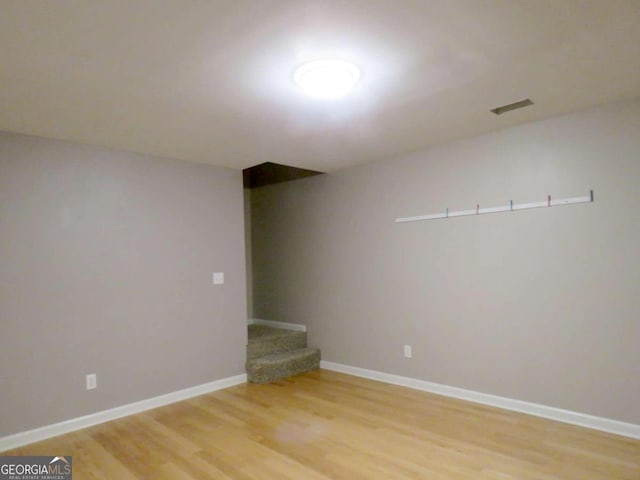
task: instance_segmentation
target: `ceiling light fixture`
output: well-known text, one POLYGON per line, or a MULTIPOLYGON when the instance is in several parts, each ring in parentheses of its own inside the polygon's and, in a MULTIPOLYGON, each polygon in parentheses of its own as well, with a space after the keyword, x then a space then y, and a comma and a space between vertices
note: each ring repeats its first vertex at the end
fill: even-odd
POLYGON ((353 64, 345 61, 337 60, 323 60, 321 61, 314 61, 303 64, 296 69, 294 76, 294 80, 304 93, 312 97, 322 99, 335 99, 343 97, 351 91, 360 78, 360 70, 353 64))

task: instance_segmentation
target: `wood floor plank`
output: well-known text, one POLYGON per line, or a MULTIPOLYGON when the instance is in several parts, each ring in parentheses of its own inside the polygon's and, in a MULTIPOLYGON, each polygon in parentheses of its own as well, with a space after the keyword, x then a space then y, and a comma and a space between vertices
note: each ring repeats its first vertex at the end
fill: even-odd
POLYGON ((16 449, 4 455, 73 455, 75 480, 139 480, 144 479, 165 480, 249 480, 272 479, 294 480, 415 479, 546 480, 640 480, 640 441, 445 397, 328 371, 319 370, 267 385, 244 384, 16 449))

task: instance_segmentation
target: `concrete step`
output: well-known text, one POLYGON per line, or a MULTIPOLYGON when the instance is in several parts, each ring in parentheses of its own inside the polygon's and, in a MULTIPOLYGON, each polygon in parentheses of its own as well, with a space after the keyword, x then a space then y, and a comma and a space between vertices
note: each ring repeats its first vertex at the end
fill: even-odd
POLYGON ((248 325, 247 361, 267 355, 305 348, 307 345, 307 336, 306 332, 302 332, 282 329, 261 325, 248 325))
POLYGON ((270 354, 261 357, 248 360, 246 364, 247 376, 249 382, 263 384, 319 368, 320 360, 320 350, 316 348, 301 348, 290 351, 270 354))

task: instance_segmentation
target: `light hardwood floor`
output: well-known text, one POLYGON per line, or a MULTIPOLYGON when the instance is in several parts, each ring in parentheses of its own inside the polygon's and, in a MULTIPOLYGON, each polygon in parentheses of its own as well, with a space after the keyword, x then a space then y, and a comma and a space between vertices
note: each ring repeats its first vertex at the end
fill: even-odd
POLYGON ((69 434, 4 453, 16 455, 73 455, 74 479, 137 480, 267 479, 274 480, 378 479, 393 480, 411 479, 576 480, 640 480, 640 441, 341 374, 320 370, 268 385, 241 385, 69 434))

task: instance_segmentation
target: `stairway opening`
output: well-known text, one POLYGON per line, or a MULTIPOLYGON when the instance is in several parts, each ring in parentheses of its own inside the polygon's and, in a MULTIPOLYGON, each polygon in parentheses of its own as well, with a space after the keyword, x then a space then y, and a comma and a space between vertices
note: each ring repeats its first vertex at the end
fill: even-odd
MULTIPOLYGON (((248 380, 253 383, 267 383, 318 368, 320 361, 320 349, 307 347, 307 332, 293 331, 270 326, 249 324, 248 335, 246 368, 248 380)), ((247 310, 249 319, 253 318, 255 310, 254 302, 256 290, 260 288, 253 276, 253 248, 256 240, 253 236, 253 225, 260 220, 252 217, 252 191, 274 184, 322 174, 322 172, 268 162, 245 169, 243 173, 245 212, 245 230, 247 294, 247 310)), ((264 318, 268 320, 277 322, 279 318, 264 318)))

